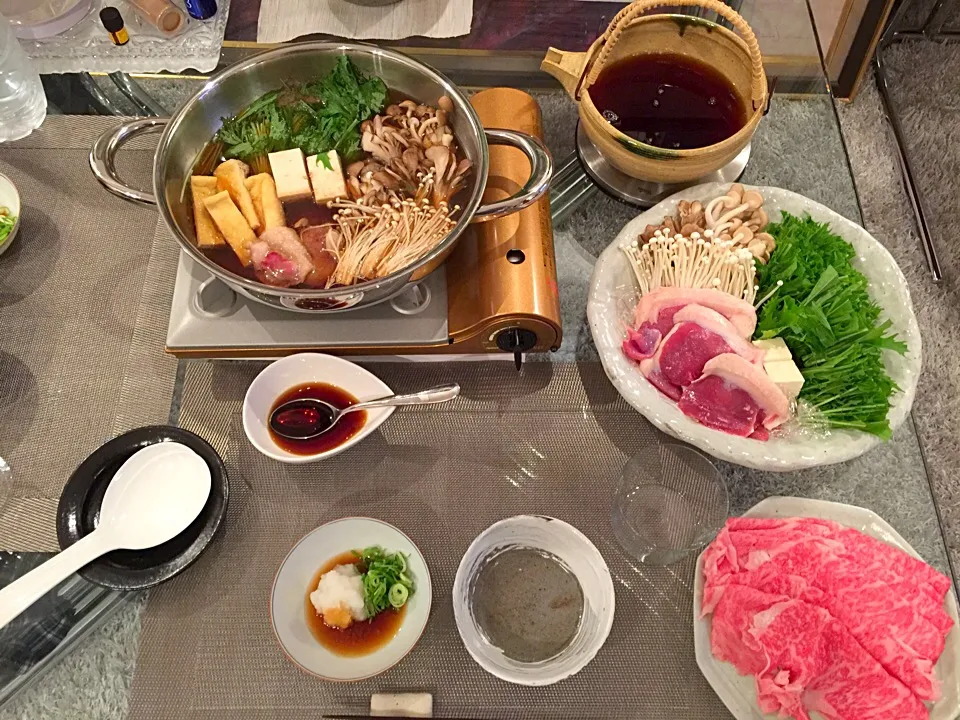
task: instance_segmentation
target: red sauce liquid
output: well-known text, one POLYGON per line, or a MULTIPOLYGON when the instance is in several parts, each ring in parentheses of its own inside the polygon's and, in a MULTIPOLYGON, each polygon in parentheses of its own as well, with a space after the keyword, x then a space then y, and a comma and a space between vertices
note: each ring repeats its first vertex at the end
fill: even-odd
POLYGON ((727 139, 743 128, 747 120, 745 109, 739 95, 727 78, 705 63, 685 56, 670 54, 646 54, 623 59, 603 69, 596 81, 589 89, 590 96, 598 110, 611 125, 627 135, 647 144, 668 149, 686 149, 706 147, 727 139))
MULTIPOLYGON (((315 438, 304 440, 296 440, 280 436, 268 427, 271 438, 279 447, 293 454, 302 455, 315 455, 335 448, 346 442, 361 430, 367 419, 367 412, 362 410, 344 416, 330 429, 315 438)), ((356 404, 358 400, 353 395, 338 387, 327 383, 307 383, 291 388, 278 397, 271 408, 270 415, 282 404, 299 398, 311 398, 324 401, 339 409, 356 404)))
POLYGON ((309 596, 316 588, 322 575, 338 565, 347 564, 357 564, 360 570, 364 570, 359 558, 352 552, 346 552, 330 560, 315 574, 307 591, 305 599, 305 612, 307 624, 316 640, 327 649, 336 654, 344 656, 360 656, 368 654, 387 644, 397 633, 405 616, 406 604, 398 610, 389 609, 368 620, 354 623, 348 628, 343 630, 327 626, 311 602, 309 596))

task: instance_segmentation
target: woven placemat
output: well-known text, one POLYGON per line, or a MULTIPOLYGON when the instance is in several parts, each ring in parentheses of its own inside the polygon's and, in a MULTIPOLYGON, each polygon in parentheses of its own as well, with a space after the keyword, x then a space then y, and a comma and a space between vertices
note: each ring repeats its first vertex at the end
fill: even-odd
MULTIPOLYGON (((164 340, 177 259, 176 245, 159 224, 156 209, 131 204, 107 193, 94 178, 87 163, 90 146, 99 134, 120 121, 117 117, 50 116, 38 131, 21 141, 0 147, 0 171, 12 179, 22 197, 22 225, 13 245, 0 259, 0 453, 13 469, 14 482, 6 501, 0 488, 0 550, 56 551, 55 512, 61 491, 72 470, 95 448, 113 436, 138 425, 167 422, 177 362, 164 354, 164 340)), ((120 155, 118 166, 131 181, 148 188, 153 157, 151 138, 131 143, 120 155)))
POLYGON ((611 492, 625 460, 641 451, 657 463, 657 437, 650 425, 617 395, 598 364, 527 364, 520 374, 504 363, 432 364, 381 364, 368 366, 398 393, 454 380, 464 387, 460 399, 439 407, 401 410, 361 444, 321 464, 287 466, 261 456, 244 438, 239 412, 244 391, 261 364, 190 362, 186 369, 181 424, 208 439, 225 459, 231 478, 231 503, 221 535, 192 568, 153 591, 146 609, 131 702, 130 719, 318 718, 325 712, 365 713, 372 692, 422 690, 434 693, 438 717, 565 717, 720 718, 729 716, 696 667, 692 637, 693 556, 669 568, 647 568, 627 558, 614 541, 610 524, 611 492), (616 617, 610 637, 596 658, 576 676, 544 689, 513 686, 485 673, 467 654, 456 630, 450 597, 457 566, 472 539, 497 520, 520 513, 545 513, 570 522, 594 541, 611 569, 616 589, 616 617), (285 659, 271 631, 267 602, 274 575, 289 549, 307 532, 332 519, 353 515, 374 516, 396 525, 418 543, 430 567, 434 592, 430 622, 418 645, 401 663, 379 677, 354 684, 328 683, 307 676, 285 659))

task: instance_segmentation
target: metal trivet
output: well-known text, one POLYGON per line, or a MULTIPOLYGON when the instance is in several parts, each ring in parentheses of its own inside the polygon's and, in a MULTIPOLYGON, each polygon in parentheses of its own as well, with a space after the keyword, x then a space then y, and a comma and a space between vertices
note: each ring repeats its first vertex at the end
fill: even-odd
POLYGON ((748 144, 732 161, 722 168, 692 181, 680 183, 663 183, 644 181, 628 176, 617 169, 604 158, 578 122, 576 137, 576 151, 584 172, 605 192, 617 199, 642 208, 652 207, 667 197, 687 187, 710 182, 734 182, 742 176, 750 156, 752 145, 748 144))

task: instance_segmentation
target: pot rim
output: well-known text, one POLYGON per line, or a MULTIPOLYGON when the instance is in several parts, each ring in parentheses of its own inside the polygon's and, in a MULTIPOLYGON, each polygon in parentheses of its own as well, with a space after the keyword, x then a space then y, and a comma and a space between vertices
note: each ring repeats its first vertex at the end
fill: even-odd
MULTIPOLYGON (((726 150, 730 147, 745 144, 754 133, 758 122, 765 112, 770 99, 769 86, 767 86, 764 105, 749 114, 743 127, 734 134, 717 143, 697 148, 679 149, 663 148, 636 140, 614 127, 604 119, 594 104, 588 88, 583 88, 578 106, 580 108, 586 100, 612 139, 623 145, 626 151, 638 156, 657 155, 662 157, 650 159, 676 160, 688 158, 701 158, 705 152, 726 150), (638 146, 638 152, 631 151, 629 146, 638 146)), ((710 27, 730 39, 749 57, 746 44, 741 37, 729 29, 711 20, 677 13, 659 13, 654 15, 644 16, 636 19, 630 25, 680 18, 693 24, 710 27)), ((599 48, 601 37, 588 48, 583 70, 588 68, 599 48)))
POLYGON ((213 76, 174 113, 161 136, 154 158, 153 188, 161 218, 183 249, 198 263, 221 280, 259 294, 300 299, 341 299, 346 294, 362 293, 391 285, 406 284, 417 270, 433 261, 451 247, 468 226, 481 203, 488 176, 489 152, 485 131, 466 95, 448 78, 433 68, 401 52, 366 43, 333 42, 319 41, 294 44, 264 51, 236 63, 213 76), (251 68, 280 56, 306 54, 320 51, 350 56, 354 53, 386 58, 424 75, 442 87, 444 92, 454 100, 458 110, 464 110, 464 119, 477 138, 479 156, 472 167, 478 178, 473 194, 460 210, 456 225, 430 252, 413 263, 387 276, 362 283, 329 289, 279 288, 233 274, 208 258, 181 231, 175 222, 163 189, 162 158, 167 152, 173 137, 187 115, 198 103, 201 97, 226 79, 247 72, 251 68))

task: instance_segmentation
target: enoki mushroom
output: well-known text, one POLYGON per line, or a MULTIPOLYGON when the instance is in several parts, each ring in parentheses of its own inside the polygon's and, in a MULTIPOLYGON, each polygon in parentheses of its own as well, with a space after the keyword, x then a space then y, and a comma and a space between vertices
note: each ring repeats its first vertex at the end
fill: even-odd
POLYGON ((456 223, 451 217, 460 206, 449 207, 445 202, 435 207, 420 192, 417 199, 392 198, 390 202, 375 207, 347 201, 331 202, 330 207, 340 210, 334 218, 340 232, 339 260, 336 268, 326 286, 346 285, 387 276, 408 266, 428 253, 452 230, 456 223))
POLYGON ((621 247, 630 262, 642 295, 661 287, 710 288, 719 290, 753 303, 757 293, 755 260, 750 251, 732 241, 713 237, 711 230, 703 236, 696 232, 687 237, 680 234, 671 235, 658 230, 646 244, 639 238, 621 247))

